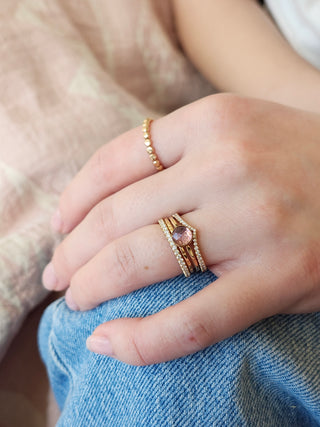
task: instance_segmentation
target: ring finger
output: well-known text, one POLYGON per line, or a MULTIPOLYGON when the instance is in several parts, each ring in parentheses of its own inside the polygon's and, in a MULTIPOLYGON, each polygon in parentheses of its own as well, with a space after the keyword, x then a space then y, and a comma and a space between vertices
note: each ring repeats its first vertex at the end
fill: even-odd
MULTIPOLYGON (((153 224, 138 229, 113 241, 104 248, 72 276, 66 298, 71 308, 85 310, 90 309, 106 300, 126 294, 140 288, 178 275, 181 271, 179 264, 166 238, 159 225, 153 224)), ((184 220, 191 225, 197 224, 198 238, 199 247, 205 262, 208 267, 215 265, 233 255, 233 238, 219 237, 217 231, 206 230, 208 214, 199 210, 183 216, 184 220), (214 248, 211 241, 215 241, 214 248), (224 247, 220 244, 224 241, 224 247), (212 237, 214 233, 217 238, 212 237)))
POLYGON ((156 223, 159 217, 166 215, 173 206, 176 212, 190 212, 197 208, 198 202, 196 198, 200 191, 192 191, 195 197, 185 195, 185 183, 188 190, 196 185, 188 175, 182 164, 178 164, 160 174, 153 175, 131 185, 102 201, 92 209, 86 217, 65 239, 56 249, 52 261, 43 273, 43 283, 49 289, 61 290, 66 288, 69 284, 72 276, 80 267, 86 263, 105 246, 114 240, 143 226, 156 223), (172 185, 177 175, 182 178, 181 184, 172 185), (186 184, 190 181, 190 185, 186 184))

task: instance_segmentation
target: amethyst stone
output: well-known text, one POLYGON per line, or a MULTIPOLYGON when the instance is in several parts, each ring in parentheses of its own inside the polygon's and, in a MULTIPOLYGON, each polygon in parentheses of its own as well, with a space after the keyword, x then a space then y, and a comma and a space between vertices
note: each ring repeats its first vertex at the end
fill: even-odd
POLYGON ((191 243, 193 236, 192 231, 187 228, 188 227, 182 226, 178 226, 173 230, 172 237, 173 241, 179 246, 185 246, 191 243))

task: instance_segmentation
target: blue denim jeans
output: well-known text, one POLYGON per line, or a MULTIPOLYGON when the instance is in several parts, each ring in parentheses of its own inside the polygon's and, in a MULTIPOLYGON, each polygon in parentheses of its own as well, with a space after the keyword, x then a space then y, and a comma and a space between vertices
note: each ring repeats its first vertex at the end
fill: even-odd
POLYGON ((182 276, 147 287, 122 297, 111 300, 88 312, 71 312, 62 298, 49 306, 43 316, 39 332, 40 351, 47 368, 51 384, 62 413, 57 426, 87 427, 118 426, 191 426, 286 426, 320 426, 320 314, 294 315, 280 315, 264 320, 226 340, 197 353, 170 362, 141 367, 131 366, 111 358, 93 354, 86 349, 85 340, 100 323, 119 317, 146 316, 186 298, 209 284, 215 277, 211 272, 201 274, 196 274, 187 279, 182 276))

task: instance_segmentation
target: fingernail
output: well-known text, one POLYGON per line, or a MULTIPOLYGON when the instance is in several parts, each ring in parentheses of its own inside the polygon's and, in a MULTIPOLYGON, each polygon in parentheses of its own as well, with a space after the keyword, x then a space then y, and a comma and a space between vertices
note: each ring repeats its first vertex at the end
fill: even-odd
POLYGON ((61 232, 62 230, 62 220, 61 213, 59 209, 57 209, 55 213, 53 215, 51 219, 51 226, 53 230, 57 232, 61 232))
POLYGON ((42 277, 42 281, 45 288, 49 290, 54 290, 58 282, 58 281, 53 264, 50 262, 46 267, 43 273, 42 277))
POLYGON ((114 356, 114 354, 112 348, 111 342, 105 337, 94 335, 92 335, 87 339, 86 344, 87 348, 92 352, 108 356, 114 356))
POLYGON ((72 289, 68 288, 65 295, 65 300, 67 305, 70 309, 74 311, 78 311, 79 309, 79 307, 75 301, 74 301, 71 290, 72 289))

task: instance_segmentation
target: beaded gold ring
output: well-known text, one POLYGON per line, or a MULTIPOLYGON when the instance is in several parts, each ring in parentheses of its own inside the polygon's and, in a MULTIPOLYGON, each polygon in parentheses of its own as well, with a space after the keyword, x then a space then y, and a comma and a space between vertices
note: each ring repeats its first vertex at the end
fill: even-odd
POLYGON ((152 144, 152 142, 150 132, 150 128, 152 121, 152 119, 148 118, 146 118, 143 123, 142 127, 144 139, 144 142, 146 146, 147 152, 148 153, 151 160, 156 169, 159 171, 163 170, 164 168, 159 159, 152 144))
POLYGON ((176 257, 182 271, 186 277, 189 277, 192 273, 201 270, 201 272, 208 270, 200 251, 198 242, 196 229, 189 224, 185 222, 179 214, 176 213, 169 217, 159 219, 158 222, 168 241, 173 252, 176 257))

